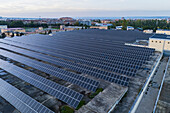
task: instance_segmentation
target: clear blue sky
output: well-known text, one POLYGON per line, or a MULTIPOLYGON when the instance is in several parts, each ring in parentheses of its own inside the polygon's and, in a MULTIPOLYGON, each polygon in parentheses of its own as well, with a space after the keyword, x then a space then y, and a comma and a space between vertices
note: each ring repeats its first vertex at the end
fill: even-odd
POLYGON ((21 17, 40 17, 38 16, 47 17, 59 17, 63 16, 82 17, 103 17, 108 16, 106 17, 127 16, 170 16, 170 0, 9 0, 3 1, 5 0, 0 0, 0 16, 21 17))

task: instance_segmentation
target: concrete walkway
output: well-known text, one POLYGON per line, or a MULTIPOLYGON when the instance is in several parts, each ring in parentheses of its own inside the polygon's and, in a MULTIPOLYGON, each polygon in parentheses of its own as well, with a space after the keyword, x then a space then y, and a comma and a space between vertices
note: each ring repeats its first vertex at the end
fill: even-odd
POLYGON ((167 59, 169 58, 166 57, 162 59, 158 67, 156 72, 155 73, 149 85, 148 86, 147 90, 144 95, 140 103, 138 109, 137 107, 136 113, 152 113, 155 103, 159 90, 159 88, 161 84, 164 73, 164 71, 166 67, 167 63, 167 59))

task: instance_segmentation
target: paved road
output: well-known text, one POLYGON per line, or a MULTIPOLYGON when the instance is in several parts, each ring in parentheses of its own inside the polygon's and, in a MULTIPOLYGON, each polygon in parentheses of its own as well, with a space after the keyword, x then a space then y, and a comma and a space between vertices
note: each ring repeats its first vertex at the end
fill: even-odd
POLYGON ((169 58, 165 58, 163 59, 162 59, 158 67, 157 72, 155 72, 155 73, 152 80, 148 86, 147 90, 144 95, 139 106, 136 111, 136 113, 152 113, 156 99, 159 91, 159 87, 161 84, 164 73, 165 67, 166 69, 167 59, 169 58))

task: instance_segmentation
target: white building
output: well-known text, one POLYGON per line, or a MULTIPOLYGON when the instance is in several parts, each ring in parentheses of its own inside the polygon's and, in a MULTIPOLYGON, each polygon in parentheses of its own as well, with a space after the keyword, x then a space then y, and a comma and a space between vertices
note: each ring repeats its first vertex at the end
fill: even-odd
POLYGON ((147 29, 148 30, 144 30, 143 33, 150 34, 154 33, 153 32, 153 30, 147 29))
POLYGON ((163 34, 170 35, 170 30, 166 30, 158 29, 160 30, 156 30, 156 34, 163 34))
POLYGON ((157 51, 163 52, 170 53, 170 35, 165 35, 161 34, 163 35, 159 34, 155 34, 155 35, 149 38, 149 48, 153 48, 157 51))
POLYGON ((116 26, 116 30, 122 30, 123 27, 121 26, 116 26))
POLYGON ((1 33, 1 29, 7 29, 7 25, 0 25, 0 31, 1 33))
POLYGON ((81 24, 84 25, 91 26, 91 21, 89 20, 83 20, 79 21, 80 26, 81 24))
POLYGON ((108 26, 106 27, 110 26, 113 26, 113 24, 101 23, 97 23, 94 25, 99 26, 108 26))
POLYGON ((130 26, 127 26, 127 30, 134 30, 134 27, 130 26))
POLYGON ((60 25, 60 30, 70 31, 74 30, 78 30, 85 29, 84 27, 80 26, 70 26, 60 25))

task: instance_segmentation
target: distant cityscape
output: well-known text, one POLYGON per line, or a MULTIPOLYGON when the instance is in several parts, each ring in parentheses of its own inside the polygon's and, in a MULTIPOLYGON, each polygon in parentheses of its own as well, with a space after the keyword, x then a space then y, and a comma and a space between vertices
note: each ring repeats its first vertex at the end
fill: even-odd
POLYGON ((166 32, 170 29, 170 17, 166 16, 162 16, 164 17, 76 17, 74 18, 70 17, 50 18, 40 18, 42 17, 36 18, 18 18, 4 17, 0 17, 0 29, 1 37, 3 38, 7 36, 9 37, 20 36, 28 34, 38 34, 36 33, 43 34, 52 34, 57 32, 66 31, 78 30, 85 29, 102 29, 109 30, 107 29, 114 30, 133 30, 142 31, 145 33, 153 33, 159 30, 160 31, 164 33, 162 30, 166 30, 166 32))
MULTIPOLYGON (((128 19, 133 19, 131 20, 140 19, 166 19, 170 18, 170 16, 128 16, 123 18, 128 19)), ((116 19, 120 19, 123 17, 74 17, 72 18, 79 19, 86 19, 93 20, 98 19, 102 20, 107 19, 114 19, 112 20, 116 19)), ((36 18, 29 18, 15 17, 4 17, 0 16, 0 19, 4 19, 4 20, 8 19, 15 20, 36 20, 43 19, 41 16, 36 18)), ((51 19, 56 19, 54 18, 48 18, 51 19)), ((58 18, 62 18, 60 17, 55 17, 58 18)))

